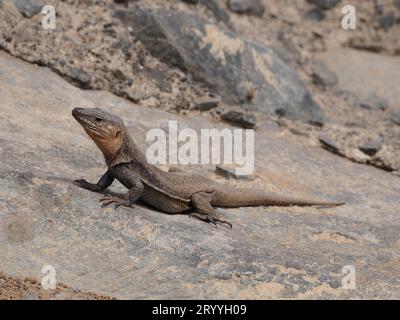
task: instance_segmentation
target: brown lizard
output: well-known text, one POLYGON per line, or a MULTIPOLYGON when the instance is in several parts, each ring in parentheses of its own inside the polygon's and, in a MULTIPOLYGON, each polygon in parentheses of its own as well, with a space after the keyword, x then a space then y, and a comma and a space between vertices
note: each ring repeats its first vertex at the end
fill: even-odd
POLYGON ((97 108, 75 108, 72 112, 73 117, 77 120, 102 152, 104 156, 108 169, 96 184, 90 183, 83 179, 73 181, 76 185, 92 191, 101 192, 111 185, 116 178, 130 191, 122 198, 106 194, 100 200, 102 207, 115 203, 115 208, 122 205, 128 207, 133 206, 134 202, 140 199, 149 205, 167 213, 175 213, 188 212, 190 216, 217 225, 217 223, 226 224, 232 227, 231 223, 225 220, 213 207, 269 206, 288 206, 292 205, 303 206, 316 205, 337 206, 345 203, 303 199, 297 199, 268 193, 263 190, 237 188, 223 185, 200 175, 173 170, 166 172, 147 162, 145 155, 138 148, 128 133, 123 121, 118 117, 97 108))

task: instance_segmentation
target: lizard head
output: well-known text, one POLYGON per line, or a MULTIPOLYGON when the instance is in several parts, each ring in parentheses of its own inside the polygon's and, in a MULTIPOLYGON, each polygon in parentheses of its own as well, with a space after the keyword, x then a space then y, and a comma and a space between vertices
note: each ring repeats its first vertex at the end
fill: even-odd
POLYGON ((86 132, 96 144, 103 153, 106 159, 112 159, 117 155, 123 144, 126 129, 122 120, 118 117, 102 110, 98 108, 75 108, 71 111, 73 116, 84 129, 86 132))

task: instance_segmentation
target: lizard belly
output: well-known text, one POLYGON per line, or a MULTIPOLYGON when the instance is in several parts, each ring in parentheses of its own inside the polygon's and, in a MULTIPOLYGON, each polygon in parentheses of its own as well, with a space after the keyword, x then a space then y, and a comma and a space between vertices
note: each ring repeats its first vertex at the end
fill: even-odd
POLYGON ((190 204, 186 203, 181 200, 172 198, 166 194, 165 194, 146 185, 144 185, 144 190, 140 198, 147 204, 158 209, 163 211, 167 213, 180 213, 191 209, 190 204))

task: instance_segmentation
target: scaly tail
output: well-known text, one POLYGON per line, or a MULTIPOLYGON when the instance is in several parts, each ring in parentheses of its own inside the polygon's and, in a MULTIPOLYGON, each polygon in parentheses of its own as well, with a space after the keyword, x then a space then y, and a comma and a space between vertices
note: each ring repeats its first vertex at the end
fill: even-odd
POLYGON ((318 200, 295 198, 272 194, 268 193, 263 190, 240 188, 227 188, 214 191, 211 204, 215 206, 226 207, 258 206, 289 206, 293 205, 300 206, 311 206, 315 205, 328 206, 337 206, 344 205, 344 202, 337 202, 318 200))

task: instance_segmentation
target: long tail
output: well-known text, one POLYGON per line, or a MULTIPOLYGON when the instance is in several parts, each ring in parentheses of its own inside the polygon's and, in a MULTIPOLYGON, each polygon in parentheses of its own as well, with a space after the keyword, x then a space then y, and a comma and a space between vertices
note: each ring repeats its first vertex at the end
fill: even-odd
POLYGON ((217 190, 213 192, 212 205, 223 207, 231 207, 254 206, 289 206, 293 205, 300 206, 311 206, 315 205, 326 206, 337 206, 344 205, 344 202, 339 202, 319 200, 295 198, 268 193, 263 190, 240 188, 227 188, 224 190, 217 190))

